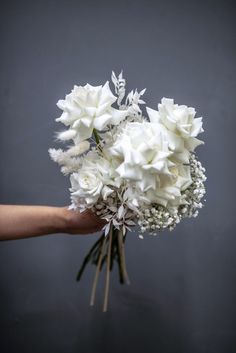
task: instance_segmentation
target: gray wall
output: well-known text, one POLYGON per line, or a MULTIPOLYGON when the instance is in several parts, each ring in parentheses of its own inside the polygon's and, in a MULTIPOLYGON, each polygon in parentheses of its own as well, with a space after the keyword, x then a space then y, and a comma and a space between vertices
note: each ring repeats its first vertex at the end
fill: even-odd
POLYGON ((235 305, 236 278, 235 239, 235 76, 235 7, 232 1, 90 1, 21 1, 1 1, 1 25, 0 90, 1 118, 0 203, 25 204, 64 205, 69 203, 67 179, 60 175, 58 166, 49 160, 47 149, 57 144, 53 141, 55 131, 63 127, 53 121, 60 114, 55 102, 69 92, 74 84, 97 84, 109 79, 111 70, 123 69, 130 88, 147 88, 146 100, 153 109, 162 96, 174 97, 178 103, 196 107, 199 116, 204 116, 205 146, 199 147, 198 154, 207 169, 207 203, 197 219, 185 221, 172 233, 165 232, 157 238, 148 237, 141 242, 134 233, 129 235, 127 243, 128 266, 132 283, 129 287, 119 286, 116 271, 112 277, 109 313, 105 315, 101 312, 103 285, 99 287, 96 306, 93 310, 87 305, 94 268, 89 268, 81 284, 76 284, 75 275, 84 255, 98 235, 87 237, 56 235, 32 239, 0 243, 0 352, 48 353, 153 352, 230 353, 236 351, 235 336, 236 332, 235 305))

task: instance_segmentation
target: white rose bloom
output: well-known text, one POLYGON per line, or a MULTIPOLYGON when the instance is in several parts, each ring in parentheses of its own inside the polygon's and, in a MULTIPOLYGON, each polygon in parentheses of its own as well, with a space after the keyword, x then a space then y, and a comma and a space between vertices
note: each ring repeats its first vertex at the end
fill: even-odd
POLYGON ((160 124, 154 124, 147 122, 138 123, 136 122, 131 122, 127 123, 121 134, 117 136, 116 140, 109 150, 112 156, 116 157, 120 161, 120 165, 116 170, 122 178, 139 181, 140 188, 144 191, 148 188, 155 188, 156 178, 157 173, 160 175, 170 176, 169 167, 174 164, 167 159, 172 153, 168 148, 168 141, 160 124))
POLYGON ((202 123, 202 118, 194 118, 196 113, 195 109, 187 106, 183 105, 174 104, 174 99, 162 98, 161 102, 158 106, 158 111, 152 109, 147 107, 147 111, 150 121, 163 124, 166 128, 172 135, 173 140, 174 138, 174 134, 176 143, 180 144, 178 137, 182 139, 184 143, 184 147, 188 151, 176 149, 177 152, 185 152, 185 160, 187 156, 186 152, 189 151, 193 151, 199 145, 204 142, 196 138, 199 133, 203 132, 202 123))
POLYGON ((153 203, 159 204, 167 208, 172 211, 178 208, 180 204, 185 204, 186 202, 181 192, 188 188, 192 183, 189 166, 178 165, 169 168, 175 177, 173 177, 172 182, 162 177, 157 184, 157 187, 154 189, 149 189, 145 192, 141 191, 137 183, 133 182, 130 183, 123 196, 125 200, 128 207, 132 209, 138 213, 140 208, 142 208, 145 204, 147 205, 153 203))
POLYGON ((66 95, 65 100, 58 100, 57 106, 63 111, 62 115, 55 120, 62 122, 64 125, 69 126, 69 130, 65 131, 58 135, 61 140, 73 139, 76 144, 91 137, 94 128, 100 131, 104 130, 108 124, 118 125, 127 115, 127 111, 122 110, 118 110, 112 107, 112 104, 118 99, 112 93, 109 86, 109 82, 107 81, 104 86, 91 86, 89 83, 84 86, 74 86, 74 88, 70 94, 66 95))
POLYGON ((166 207, 170 209, 177 207, 181 204, 186 203, 182 197, 181 192, 191 185, 192 181, 190 173, 190 167, 182 165, 177 165, 169 168, 172 175, 172 179, 160 178, 156 188, 157 189, 153 190, 149 189, 145 194, 150 203, 156 203, 166 207))
POLYGON ((144 122, 142 123, 132 122, 126 124, 126 126, 116 138, 113 145, 107 150, 117 162, 118 166, 116 169, 117 172, 123 180, 128 180, 129 186, 126 192, 127 202, 131 207, 136 208, 143 204, 157 203, 164 206, 173 205, 181 200, 181 191, 188 187, 192 183, 189 166, 177 165, 170 160, 174 153, 169 149, 169 145, 173 143, 171 134, 167 133, 165 128, 161 124, 157 123, 144 122))
POLYGON ((104 200, 113 192, 112 186, 120 186, 119 176, 115 171, 112 164, 107 160, 99 155, 98 155, 96 151, 90 151, 84 158, 81 168, 78 172, 72 174, 70 178, 71 184, 71 194, 72 202, 79 207, 84 204, 88 206, 94 205, 98 200, 101 195, 104 200))
POLYGON ((175 164, 168 159, 172 154, 168 147, 168 141, 165 132, 160 124, 146 122, 140 123, 132 122, 127 124, 122 133, 118 135, 116 140, 109 150, 110 154, 120 163, 116 170, 123 180, 129 180, 130 184, 135 189, 126 193, 134 200, 130 202, 136 207, 138 203, 147 203, 150 201, 160 201, 161 204, 165 204, 175 196, 179 196, 180 192, 177 186, 173 189, 173 184, 176 180, 176 174, 170 170, 175 164), (169 189, 171 185, 171 190, 169 189))
POLYGON ((94 170, 86 169, 82 169, 81 171, 77 173, 73 173, 70 177, 71 187, 70 192, 71 190, 71 195, 73 199, 81 199, 86 201, 87 205, 90 205, 96 203, 101 193, 103 186, 103 184, 100 178, 96 175, 94 170))

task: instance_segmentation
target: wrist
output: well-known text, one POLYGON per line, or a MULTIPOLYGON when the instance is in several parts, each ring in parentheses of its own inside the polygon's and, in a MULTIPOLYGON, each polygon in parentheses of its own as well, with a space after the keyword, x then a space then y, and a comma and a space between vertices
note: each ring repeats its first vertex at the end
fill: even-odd
POLYGON ((67 209, 63 207, 53 207, 52 218, 51 216, 52 222, 52 232, 50 233, 66 233, 67 231, 68 217, 67 213, 67 209))
POLYGON ((76 213, 73 211, 68 209, 68 207, 59 207, 57 211, 57 233, 66 233, 71 234, 71 232, 76 225, 77 231, 78 229, 78 219, 79 221, 78 213, 76 213))

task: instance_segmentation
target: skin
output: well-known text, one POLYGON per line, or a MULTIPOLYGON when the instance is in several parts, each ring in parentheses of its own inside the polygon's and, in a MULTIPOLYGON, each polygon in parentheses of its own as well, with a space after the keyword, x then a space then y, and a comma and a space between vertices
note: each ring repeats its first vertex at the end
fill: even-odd
POLYGON ((92 211, 88 210, 82 213, 78 211, 70 210, 66 207, 38 206, 14 205, 0 205, 0 240, 13 240, 58 233, 77 234, 88 234, 100 231, 105 224, 105 221, 98 218, 92 211))

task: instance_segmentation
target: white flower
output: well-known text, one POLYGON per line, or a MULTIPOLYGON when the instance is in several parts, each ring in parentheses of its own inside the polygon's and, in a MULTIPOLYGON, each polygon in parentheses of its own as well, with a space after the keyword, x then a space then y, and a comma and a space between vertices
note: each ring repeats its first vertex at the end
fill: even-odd
POLYGON ((161 102, 158 106, 158 111, 152 109, 147 107, 147 112, 151 122, 156 122, 160 123, 164 125, 168 131, 172 133, 172 136, 175 135, 175 142, 180 143, 179 137, 183 140, 184 144, 184 148, 189 151, 193 151, 199 145, 204 143, 196 138, 199 133, 203 132, 202 123, 202 118, 194 118, 196 113, 195 109, 185 105, 181 105, 175 104, 173 99, 166 98, 162 98, 161 102))
POLYGON ((185 166, 181 164, 176 164, 171 161, 173 154, 169 147, 172 135, 159 123, 143 122, 144 123, 129 122, 117 137, 113 144, 108 151, 118 163, 117 172, 128 186, 124 195, 126 201, 130 208, 137 210, 143 204, 157 203, 166 207, 169 205, 172 207, 183 202, 181 195, 181 191, 188 187, 192 183, 189 166, 185 166))
POLYGON ((134 122, 130 123, 127 123, 121 134, 117 136, 116 140, 109 150, 112 156, 116 157, 120 161, 120 165, 116 170, 122 178, 132 180, 138 181, 142 191, 146 191, 147 189, 156 187, 156 182, 157 174, 161 176, 162 175, 170 176, 169 166, 175 165, 167 159, 172 153, 168 148, 168 141, 160 124, 154 124, 147 122, 140 123, 134 122))
POLYGON ((126 117, 127 112, 123 110, 118 110, 112 107, 112 105, 117 99, 112 93, 109 86, 109 82, 107 81, 104 86, 91 86, 89 83, 84 86, 74 86, 74 88, 70 94, 66 95, 65 100, 58 100, 57 106, 63 111, 62 115, 55 120, 62 122, 64 125, 69 126, 69 129, 59 134, 59 138, 63 140, 73 139, 76 144, 91 137, 94 128, 100 131, 104 130, 109 124, 115 125, 120 123, 120 121, 126 117))
POLYGON ((70 177, 71 187, 71 196, 74 198, 84 199, 88 205, 94 204, 98 199, 101 193, 102 188, 103 184, 100 178, 96 176, 96 175, 93 170, 86 169, 82 169, 81 171, 77 173, 73 173, 70 177))
POLYGON ((168 159, 174 153, 170 151, 167 136, 161 124, 146 122, 140 123, 132 122, 126 124, 126 126, 113 144, 109 149, 110 154, 119 162, 119 166, 115 169, 124 181, 128 181, 129 186, 126 192, 127 202, 133 207, 137 207, 143 203, 157 202, 161 204, 166 205, 168 201, 180 196, 180 187, 174 184, 177 178, 176 173, 170 169, 176 165, 168 159))
POLYGON ((72 174, 70 178, 71 184, 71 196, 72 200, 75 205, 84 204, 84 203, 88 206, 94 205, 98 200, 100 196, 105 200, 114 191, 113 188, 115 186, 120 186, 119 176, 115 171, 112 164, 107 160, 99 155, 96 151, 90 151, 84 158, 79 171, 72 174))

